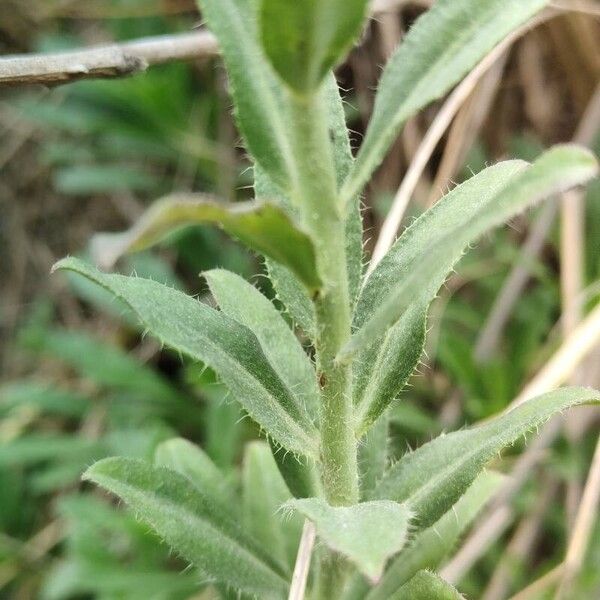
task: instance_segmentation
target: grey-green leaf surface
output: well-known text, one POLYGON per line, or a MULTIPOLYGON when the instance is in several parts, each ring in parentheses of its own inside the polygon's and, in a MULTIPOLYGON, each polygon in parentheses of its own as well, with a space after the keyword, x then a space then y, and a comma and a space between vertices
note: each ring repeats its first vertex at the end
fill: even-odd
POLYGON ((389 501, 372 501, 345 507, 332 507, 318 497, 289 501, 288 506, 298 511, 314 523, 319 537, 332 549, 342 554, 355 563, 358 569, 372 581, 376 582, 381 576, 387 559, 400 551, 406 542, 411 513, 405 505, 389 501))
POLYGON ((315 422, 318 418, 318 405, 319 393, 314 366, 293 332, 272 303, 252 285, 236 274, 222 269, 217 269, 202 273, 219 307, 224 313, 250 329, 256 336, 265 355, 281 379, 297 398, 299 403, 304 405, 315 422))
MULTIPOLYGON (((321 92, 325 95, 329 113, 329 128, 332 146, 337 182, 340 188, 350 172, 354 163, 341 93, 334 75, 330 73, 321 92)), ((348 204, 346 208, 346 254, 349 294, 352 307, 355 302, 362 282, 363 266, 363 227, 360 209, 360 195, 356 194, 348 204)))
POLYGON ((304 94, 314 92, 330 69, 337 65, 347 52, 359 33, 366 14, 368 0, 297 0, 293 2, 277 0, 260 0, 260 33, 264 49, 278 75, 295 91, 304 94))
POLYGON ((393 246, 368 279, 357 304, 356 319, 357 331, 341 353, 340 360, 346 360, 360 349, 374 343, 412 306, 427 304, 433 299, 447 276, 468 246, 489 230, 498 226, 530 206, 552 195, 588 181, 598 173, 598 165, 593 153, 575 145, 554 146, 531 165, 520 161, 507 161, 488 168, 454 189, 410 226, 393 246))
POLYGON ((466 600, 454 587, 434 573, 423 569, 393 595, 388 597, 388 600, 466 600))
POLYGON ((353 394, 355 407, 356 433, 359 438, 366 432, 400 393, 418 364, 425 344, 427 317, 427 306, 423 303, 417 303, 404 313, 396 324, 392 327, 375 343, 361 349, 355 361, 353 394))
POLYGON ((245 529, 281 564, 283 568, 291 574, 301 534, 302 522, 298 515, 282 515, 281 507, 292 497, 283 481, 268 445, 262 442, 250 442, 245 449, 242 476, 243 485, 242 502, 242 514, 245 529))
POLYGON ((388 567, 379 584, 368 593, 365 600, 387 600, 419 571, 423 569, 437 569, 441 563, 452 551, 461 535, 499 488, 505 478, 498 473, 484 471, 477 478, 455 505, 430 527, 417 535, 408 546, 404 548, 388 567))
POLYGON ((314 247, 310 239, 281 207, 264 201, 233 203, 218 202, 202 195, 184 194, 168 197, 155 203, 130 230, 116 234, 97 234, 92 241, 92 253, 100 265, 112 266, 120 256, 127 252, 143 250, 161 241, 166 235, 179 228, 206 223, 216 224, 248 246, 289 268, 310 291, 318 289, 321 283, 317 273, 314 247))
POLYGON ((295 453, 317 459, 319 455, 319 438, 308 413, 277 375, 262 351, 258 339, 249 329, 222 313, 178 291, 152 281, 140 278, 104 273, 76 259, 68 258, 57 263, 54 268, 77 272, 107 289, 130 306, 140 319, 143 325, 164 344, 213 368, 251 417, 258 423, 282 446, 295 453))
POLYGON ((353 170, 343 189, 343 197, 348 201, 360 191, 383 158, 391 142, 396 138, 401 127, 409 118, 432 101, 442 96, 471 70, 488 52, 510 33, 528 20, 548 4, 548 0, 437 0, 431 9, 418 19, 387 64, 382 74, 371 120, 353 170))
POLYGON ((377 423, 364 437, 360 442, 358 449, 359 481, 360 485, 361 499, 366 499, 383 475, 388 466, 389 422, 388 415, 384 414, 377 423))
POLYGON ((295 455, 285 452, 271 439, 269 441, 273 456, 280 473, 293 497, 298 498, 308 498, 322 495, 323 493, 318 463, 309 458, 295 455))
POLYGON ((182 438, 173 438, 158 445, 155 451, 155 465, 162 466, 179 473, 184 476, 205 495, 210 498, 217 504, 235 513, 235 505, 233 491, 223 472, 216 466, 210 458, 201 448, 182 438))
POLYGON ((236 589, 260 597, 278 599, 284 597, 287 586, 286 582, 278 568, 223 510, 204 495, 185 477, 166 468, 156 467, 142 461, 122 458, 110 458, 96 463, 85 473, 84 478, 94 482, 116 495, 127 503, 139 519, 152 527, 175 551, 198 567, 209 576, 236 589))
POLYGON ((600 392, 591 389, 571 387, 557 390, 532 399, 484 424, 438 437, 414 451, 403 456, 386 474, 374 491, 373 498, 394 500, 398 502, 406 502, 415 513, 414 524, 421 529, 432 524, 451 508, 473 482, 489 461, 505 448, 514 443, 524 435, 545 423, 551 416, 574 406, 600 402, 600 392))
POLYGON ((308 294, 305 288, 294 274, 288 269, 282 265, 266 258, 266 265, 268 276, 272 283, 277 295, 278 300, 282 303, 295 325, 299 326, 304 333, 311 339, 316 338, 315 327, 315 316, 314 307, 308 294))
POLYGON ((255 0, 198 0, 199 7, 210 28, 216 36, 227 68, 238 126, 244 138, 248 150, 273 181, 287 191, 291 190, 291 183, 294 178, 291 154, 285 127, 285 118, 278 104, 273 88, 273 77, 271 68, 259 44, 255 0))

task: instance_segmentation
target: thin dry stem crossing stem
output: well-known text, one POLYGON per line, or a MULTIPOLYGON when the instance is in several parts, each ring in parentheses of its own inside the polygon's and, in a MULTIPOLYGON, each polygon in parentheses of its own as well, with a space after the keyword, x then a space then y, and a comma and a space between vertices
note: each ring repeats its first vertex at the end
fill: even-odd
POLYGON ((476 88, 457 114, 449 131, 442 158, 429 194, 426 207, 431 207, 443 194, 443 190, 452 180, 455 174, 459 170, 468 151, 474 142, 496 96, 505 68, 508 55, 506 51, 493 65, 481 80, 476 88))
POLYGON ((445 580, 452 584, 456 584, 468 571, 471 567, 490 547, 498 537, 502 535, 510 525, 514 517, 513 509, 507 506, 503 506, 502 509, 495 512, 492 518, 486 521, 487 527, 479 529, 469 536, 468 540, 454 556, 440 571, 440 576, 445 580))
POLYGON ((315 525, 308 520, 305 520, 293 574, 288 600, 302 600, 304 599, 310 565, 316 534, 315 525))
POLYGON ((422 141, 396 194, 389 212, 383 224, 366 274, 370 274, 391 247, 395 239, 406 209, 421 176, 434 150, 460 108, 471 94, 480 80, 501 57, 515 41, 532 28, 556 15, 557 11, 547 10, 513 32, 492 50, 462 81, 454 90, 443 105, 422 141))

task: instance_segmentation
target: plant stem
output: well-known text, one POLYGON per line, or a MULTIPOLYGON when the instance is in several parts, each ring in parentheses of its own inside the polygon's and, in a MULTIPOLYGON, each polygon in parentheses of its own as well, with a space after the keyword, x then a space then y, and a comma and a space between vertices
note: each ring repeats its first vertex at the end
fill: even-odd
POLYGON ((317 366, 321 388, 320 420, 322 441, 322 478, 327 501, 333 505, 351 505, 358 501, 357 448, 352 425, 351 366, 337 364, 335 358, 350 336, 351 328, 345 244, 345 212, 338 197, 336 180, 324 102, 321 93, 307 97, 291 97, 291 125, 294 137, 294 150, 297 169, 296 194, 294 200, 315 243, 317 262, 323 286, 314 300, 317 322, 317 366))

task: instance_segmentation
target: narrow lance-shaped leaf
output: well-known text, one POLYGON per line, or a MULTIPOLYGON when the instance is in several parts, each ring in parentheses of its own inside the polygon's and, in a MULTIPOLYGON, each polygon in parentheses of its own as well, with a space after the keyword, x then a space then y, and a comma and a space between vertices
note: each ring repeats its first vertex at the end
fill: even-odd
POLYGON ((430 527, 418 534, 412 542, 392 561, 378 585, 368 593, 365 600, 386 600, 419 571, 423 569, 437 569, 442 562, 452 551, 461 535, 491 498, 506 478, 496 472, 482 472, 455 505, 430 527))
MULTIPOLYGON (((335 77, 332 72, 327 79, 322 92, 325 96, 329 112, 329 127, 338 187, 341 187, 351 170, 354 162, 341 94, 335 77)), ((363 266, 363 226, 360 208, 360 195, 356 194, 348 204, 346 208, 346 255, 349 293, 351 306, 354 306, 362 282, 363 266)))
POLYGON ((600 392, 583 388, 563 388, 553 392, 537 397, 482 425, 438 437, 413 452, 402 457, 386 474, 375 490, 372 498, 393 500, 406 503, 415 513, 415 525, 420 528, 428 527, 444 514, 465 492, 485 466, 491 460, 502 450, 544 423, 555 414, 577 405, 600 402, 600 392))
POLYGON ((302 522, 297 515, 285 516, 280 509, 292 497, 281 477, 268 445, 262 442, 252 442, 245 447, 242 476, 243 482, 242 505, 243 520, 246 530, 291 574, 301 534, 302 522))
POLYGON ((359 570, 372 581, 376 582, 381 576, 387 559, 398 552, 406 542, 411 513, 406 506, 391 501, 371 501, 347 507, 332 507, 318 497, 289 501, 288 506, 298 511, 314 523, 319 537, 330 547, 354 562, 359 570))
POLYGON ((286 452, 270 438, 269 442, 274 460, 285 482, 293 497, 298 498, 305 498, 321 496, 323 493, 318 463, 309 458, 290 454, 286 452))
POLYGON ((258 423, 282 446, 293 452, 316 459, 319 455, 318 435, 307 412, 276 374, 261 349, 259 341, 249 329, 222 313, 178 291, 152 281, 139 278, 103 273, 73 258, 66 258, 53 267, 77 272, 107 289, 130 306, 147 328, 164 344, 213 368, 251 417, 258 423))
POLYGON ((400 393, 418 364, 425 344, 427 317, 427 306, 422 303, 410 307, 393 327, 388 330, 377 342, 360 350, 355 360, 353 393, 356 415, 356 433, 359 438, 379 419, 381 414, 400 393))
POLYGON ((437 0, 431 9, 418 19, 402 43, 390 59, 382 74, 371 120, 353 170, 343 189, 343 197, 348 201, 359 192, 384 157, 386 151, 407 119, 434 100, 442 96, 480 61, 494 46, 547 5, 549 0, 437 0))
POLYGON ((356 311, 358 330, 341 353, 340 360, 346 360, 362 347, 367 347, 379 339, 402 315, 409 307, 430 302, 466 248, 489 230, 503 223, 526 208, 547 197, 588 181, 598 173, 598 164, 592 153, 576 146, 565 145, 552 148, 530 166, 520 161, 508 161, 486 169, 456 188, 409 227, 370 276, 360 296, 356 311))
POLYGON ((277 0, 260 0, 260 32, 263 46, 276 72, 291 88, 301 93, 309 93, 317 88, 330 69, 338 64, 359 33, 366 14, 368 0, 296 0, 292 2, 277 0))
POLYGON ((118 496, 127 503, 139 518, 150 526, 179 554, 197 566, 209 576, 240 591, 266 598, 280 599, 285 595, 287 583, 270 559, 239 527, 230 517, 179 473, 137 460, 121 458, 110 458, 96 463, 85 473, 84 478, 92 481, 118 496))
POLYGON ((210 458, 201 448, 182 438, 173 438, 158 445, 155 452, 155 464, 177 472, 186 477, 195 487, 221 507, 225 507, 235 514, 235 504, 232 490, 223 472, 214 464, 210 458))
MULTIPOLYGON (((253 286, 235 274, 224 270, 214 270, 203 273, 218 304, 223 312, 249 328, 256 336, 266 357, 299 404, 305 407, 314 423, 318 422, 318 411, 319 393, 314 366, 292 331, 272 303, 253 286)), ((296 457, 274 449, 275 459, 286 482, 295 497, 308 497, 317 495, 319 489, 317 467, 313 460, 296 457)))
POLYGON ((218 39, 229 77, 238 125, 249 151, 274 181, 285 190, 289 190, 294 178, 290 147, 286 132, 284 114, 277 102, 273 87, 273 77, 267 60, 259 44, 255 0, 197 0, 203 16, 218 39))
POLYGON ((361 498, 367 498, 383 475, 388 466, 389 422, 388 415, 384 413, 377 423, 360 442, 358 450, 359 480, 360 486, 361 498))
POLYGON ((250 329, 256 336, 265 355, 279 376, 289 389, 297 398, 299 403, 304 405, 315 422, 318 418, 318 403, 319 393, 314 366, 293 332, 271 302, 252 285, 236 274, 220 269, 203 272, 216 302, 224 313, 250 329))
POLYGON ((143 250, 159 242, 168 234, 182 227, 207 223, 216 224, 248 246, 289 268, 311 292, 320 286, 313 245, 309 238, 282 208, 264 201, 231 204, 217 201, 201 195, 183 194, 168 197, 155 203, 130 230, 116 234, 97 234, 92 241, 92 252, 99 264, 106 267, 112 266, 120 256, 127 252, 143 250))
POLYGON ((436 574, 426 570, 422 570, 403 586, 393 595, 388 597, 388 600, 465 600, 465 598, 450 584, 442 579, 436 574))

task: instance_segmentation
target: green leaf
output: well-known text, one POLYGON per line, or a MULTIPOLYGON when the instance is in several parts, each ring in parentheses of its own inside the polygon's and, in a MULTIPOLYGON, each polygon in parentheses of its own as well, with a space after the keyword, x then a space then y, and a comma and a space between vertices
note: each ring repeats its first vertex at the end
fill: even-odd
MULTIPOLYGON (((335 76, 331 74, 327 79, 322 92, 326 97, 326 102, 329 112, 329 127, 338 187, 341 187, 351 170, 354 162, 345 115, 343 103, 335 76)), ((354 306, 362 282, 363 266, 363 227, 360 209, 360 195, 358 193, 347 206, 346 225, 346 254, 349 294, 352 306, 354 306)))
POLYGON ((378 422, 360 442, 358 449, 358 462, 360 474, 360 486, 361 498, 367 498, 383 475, 388 466, 389 420, 387 415, 383 415, 378 422))
POLYGON ((56 170, 54 177, 54 187, 62 194, 75 195, 110 194, 127 191, 132 192, 143 192, 156 191, 159 187, 160 181, 156 176, 137 169, 125 167, 121 165, 76 165, 56 170))
POLYGON ((411 453, 406 454, 388 471, 375 490, 373 499, 388 499, 406 503, 415 513, 415 524, 421 529, 429 526, 442 516, 465 492, 488 462, 504 449, 532 430, 540 426, 556 413, 581 404, 600 402, 600 392, 584 388, 563 388, 530 400, 484 424, 438 437, 411 453))
POLYGON ((155 466, 162 466, 179 473, 185 477, 199 490, 216 504, 234 512, 235 503, 232 490, 223 473, 212 461, 208 455, 199 447, 182 438, 173 438, 158 445, 155 451, 155 466))
POLYGON ((49 328, 24 336, 23 341, 26 347, 67 364, 79 374, 100 386, 138 394, 150 400, 158 402, 180 402, 181 398, 174 388, 154 370, 114 344, 104 342, 83 332, 53 328, 49 328))
POLYGON ((274 369, 290 391, 297 399, 298 403, 303 405, 316 423, 318 416, 319 393, 314 366, 294 334, 273 304, 252 285, 236 274, 220 269, 204 272, 203 274, 218 305, 224 313, 250 329, 256 336, 261 345, 262 350, 274 369))
POLYGON ((351 175, 344 186, 342 194, 347 201, 359 192, 384 157, 385 153, 407 119, 434 100, 441 97, 469 72, 486 54, 504 38, 548 4, 548 0, 437 0, 431 9, 418 19, 403 42, 389 60, 382 74, 371 120, 351 175))
POLYGON ((317 88, 329 70, 338 64, 359 34, 366 14, 368 0, 298 0, 294 1, 268 0, 260 0, 260 24, 262 43, 266 53, 279 76, 292 88, 301 93, 310 93, 317 88))
POLYGON ((176 551, 214 579, 244 592, 267 598, 281 598, 286 592, 287 584, 275 565, 221 508, 200 492, 186 477, 165 468, 158 468, 142 461, 122 458, 109 458, 95 464, 85 473, 84 478, 92 481, 118 496, 128 504, 140 520, 148 524, 176 551))
POLYGON ((94 440, 78 435, 35 433, 31 433, 23 437, 0 443, 0 467, 15 466, 27 466, 49 461, 59 461, 73 464, 82 471, 85 466, 86 462, 93 461, 106 456, 107 450, 104 441, 94 440))
POLYGON ((321 495, 323 493, 318 464, 309 458, 291 455, 285 452, 272 441, 274 440, 269 440, 270 445, 273 457, 284 480, 293 497, 298 498, 307 498, 321 495))
POLYGON ((391 600, 465 600, 463 596, 451 585, 442 579, 437 575, 426 570, 422 570, 392 596, 388 597, 391 600))
POLYGON ((243 464, 243 479, 242 512, 245 529, 291 574, 301 534, 302 522, 296 514, 288 518, 282 514, 280 508, 292 497, 282 478, 274 461, 270 447, 262 442, 251 442, 246 447, 243 464))
POLYGON ((274 79, 268 62, 263 53, 258 40, 257 20, 255 0, 197 0, 203 16, 218 39, 229 77, 238 125, 249 151, 273 181, 285 190, 290 190, 294 172, 285 125, 285 115, 277 104, 276 93, 273 89, 274 79))
POLYGON ((213 368, 251 417, 258 423, 282 446, 295 453, 318 459, 318 435, 304 406, 298 404, 295 398, 276 374, 261 349, 259 341, 249 329, 222 313, 178 291, 152 281, 139 278, 103 273, 74 258, 66 258, 56 264, 54 268, 77 272, 107 289, 130 306, 145 326, 164 344, 213 368))
POLYGON ((454 548, 460 536, 498 489, 505 478, 498 473, 490 472, 482 472, 455 505, 430 527, 420 533, 416 537, 390 564, 378 585, 366 596, 366 600, 387 600, 419 571, 423 569, 436 569, 454 548))
POLYGON ((90 410, 91 402, 89 398, 64 389, 51 387, 44 383, 27 380, 21 380, 3 384, 0 388, 0 413, 4 413, 9 410, 24 409, 68 417, 81 418, 90 410))
POLYGON ((309 296, 305 288, 294 274, 285 267, 273 261, 266 259, 266 265, 268 276, 276 292, 277 297, 284 306, 295 324, 299 326, 306 335, 311 339, 316 338, 315 327, 315 314, 313 305, 309 296))
POLYGON ((247 202, 231 204, 215 201, 203 196, 185 194, 172 196, 156 202, 140 220, 128 231, 116 234, 98 234, 93 238, 92 251, 100 265, 112 266, 125 252, 143 250, 157 243, 169 233, 178 228, 205 223, 216 224, 251 248, 286 266, 313 292, 320 287, 320 280, 317 273, 314 247, 307 234, 300 230, 285 211, 277 206, 266 202, 247 202))
POLYGON ((340 360, 348 360, 357 350, 375 343, 410 307, 426 305, 433 299, 447 276, 469 245, 477 240, 487 231, 501 224, 533 204, 552 195, 588 181, 598 173, 597 161, 591 152, 576 146, 567 145, 555 147, 544 154, 532 165, 519 161, 507 161, 486 169, 450 192, 435 206, 426 212, 407 229, 370 276, 357 303, 356 314, 357 331, 341 353, 340 360))
POLYGON ((357 428, 357 437, 361 437, 381 415, 394 399, 398 397, 419 362, 425 343, 427 319, 427 308, 417 304, 410 307, 394 326, 389 329, 376 343, 361 349, 355 361, 353 390, 357 428))
POLYGON ((411 514, 406 506, 391 501, 377 501, 367 502, 347 507, 332 507, 318 497, 290 501, 287 505, 301 513, 315 524, 318 535, 329 547, 345 556, 357 565, 358 569, 372 581, 376 582, 381 576, 387 559, 398 552, 405 545, 411 514))

